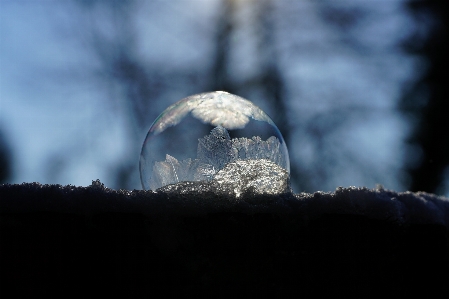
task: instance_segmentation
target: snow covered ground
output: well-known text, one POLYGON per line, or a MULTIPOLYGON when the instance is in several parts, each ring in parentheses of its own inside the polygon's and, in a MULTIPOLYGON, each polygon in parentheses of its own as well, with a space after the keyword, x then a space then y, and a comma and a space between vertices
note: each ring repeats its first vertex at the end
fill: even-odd
POLYGON ((119 190, 108 189, 98 180, 92 182, 92 186, 84 187, 53 185, 43 185, 36 183, 26 183, 18 185, 5 184, 0 186, 0 211, 5 212, 21 212, 38 211, 91 214, 101 212, 139 213, 148 214, 169 213, 183 215, 189 214, 198 215, 214 212, 237 211, 244 213, 293 213, 306 218, 316 217, 326 214, 358 215, 373 219, 393 222, 399 224, 414 224, 418 223, 439 224, 449 228, 449 198, 426 193, 398 192, 382 189, 372 189, 351 187, 347 188, 339 187, 333 192, 299 193, 301 194, 286 193, 278 195, 262 194, 255 194, 250 191, 237 195, 229 192, 229 188, 221 188, 207 182, 197 182, 178 186, 170 185, 165 187, 165 191, 119 190))
POLYGON ((447 242, 449 227, 449 199, 425 193, 400 193, 383 189, 339 188, 333 192, 317 192, 310 194, 255 195, 249 192, 237 197, 205 185, 168 191, 114 190, 105 188, 100 181, 94 181, 90 187, 30 184, 12 185, 0 185, 0 215, 1 241, 0 270, 3 285, 2 292, 37 294, 53 292, 76 294, 92 293, 134 295, 174 294, 178 295, 206 293, 213 295, 229 292, 233 294, 288 297, 310 295, 338 296, 356 298, 388 294, 399 297, 421 294, 436 298, 440 296, 446 298, 449 293, 449 250, 447 242))

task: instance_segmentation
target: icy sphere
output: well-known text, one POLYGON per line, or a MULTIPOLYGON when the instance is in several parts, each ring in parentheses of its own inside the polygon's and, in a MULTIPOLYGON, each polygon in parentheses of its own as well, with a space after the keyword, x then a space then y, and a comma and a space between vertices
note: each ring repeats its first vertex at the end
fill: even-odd
POLYGON ((269 193, 270 187, 275 181, 288 179, 290 171, 289 156, 285 142, 280 132, 269 116, 251 102, 241 97, 221 91, 193 95, 183 99, 172 105, 162 112, 152 125, 144 141, 140 158, 140 172, 142 187, 146 190, 154 190, 169 185, 192 181, 210 181, 232 189, 232 185, 243 183, 265 193, 269 193), (273 180, 259 180, 249 183, 261 170, 273 175, 273 180))

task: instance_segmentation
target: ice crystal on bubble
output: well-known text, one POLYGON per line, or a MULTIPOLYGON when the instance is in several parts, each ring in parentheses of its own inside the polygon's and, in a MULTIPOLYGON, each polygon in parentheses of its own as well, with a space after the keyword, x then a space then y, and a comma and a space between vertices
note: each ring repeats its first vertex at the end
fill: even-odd
POLYGON ((212 130, 211 133, 203 138, 200 138, 198 142, 198 152, 197 150, 198 159, 202 162, 211 165, 215 169, 221 169, 228 163, 235 160, 237 158, 234 151, 230 136, 226 129, 221 126, 218 126, 212 130))
POLYGON ((195 181, 208 182, 222 190, 226 190, 238 195, 246 190, 252 190, 258 193, 267 193, 272 194, 282 192, 288 189, 289 166, 289 160, 287 148, 280 132, 270 118, 259 108, 249 101, 237 96, 224 92, 213 92, 188 97, 172 105, 161 114, 152 125, 143 145, 140 162, 141 179, 143 188, 155 190, 165 186, 195 181))

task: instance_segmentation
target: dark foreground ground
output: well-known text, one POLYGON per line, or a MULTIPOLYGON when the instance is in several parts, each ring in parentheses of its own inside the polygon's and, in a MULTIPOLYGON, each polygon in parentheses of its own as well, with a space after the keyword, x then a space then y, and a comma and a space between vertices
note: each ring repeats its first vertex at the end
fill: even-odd
POLYGON ((6 294, 50 295, 91 297, 95 295, 131 297, 141 296, 194 295, 270 297, 316 297, 322 295, 337 297, 405 297, 420 294, 430 298, 449 298, 449 199, 422 193, 398 193, 386 190, 373 190, 353 188, 340 188, 332 193, 323 193, 274 196, 254 196, 248 193, 239 199, 209 192, 159 193, 140 191, 116 191, 105 188, 98 180, 89 187, 29 184, 0 186, 0 270, 1 274, 0 297, 7 298, 6 294))

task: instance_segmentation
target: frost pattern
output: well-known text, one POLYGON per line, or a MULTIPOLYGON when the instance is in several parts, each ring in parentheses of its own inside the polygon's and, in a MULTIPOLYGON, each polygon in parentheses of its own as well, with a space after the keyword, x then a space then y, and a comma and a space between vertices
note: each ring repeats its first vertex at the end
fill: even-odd
MULTIPOLYGON (((214 179, 217 173, 224 169, 231 163, 242 167, 246 167, 245 173, 258 172, 254 163, 233 163, 240 161, 262 161, 267 165, 266 161, 271 162, 270 167, 273 165, 286 165, 281 152, 281 145, 277 137, 271 136, 264 142, 258 135, 251 138, 235 138, 231 139, 227 130, 221 126, 217 126, 212 130, 210 134, 198 140, 197 158, 193 160, 189 158, 180 162, 175 158, 167 154, 165 161, 155 162, 150 182, 150 189, 155 190, 166 185, 187 181, 208 181, 214 179)), ((220 179, 223 185, 223 178, 228 177, 221 172, 220 179)), ((284 171, 288 177, 288 172, 280 166, 277 167, 284 171)), ((279 173, 279 169, 273 174, 279 173)), ((231 166, 227 169, 233 169, 231 166)))
POLYGON ((278 165, 266 159, 259 159, 255 160, 251 159, 249 160, 240 160, 230 163, 217 173, 213 180, 217 185, 217 189, 230 194, 235 194, 236 198, 247 192, 258 194, 277 194, 289 192, 290 188, 289 183, 289 175, 287 171, 278 165))
POLYGON ((220 170, 228 163, 235 160, 237 157, 235 153, 231 139, 228 132, 223 126, 218 126, 212 130, 210 134, 204 137, 199 139, 198 145, 197 154, 198 159, 204 163, 211 165, 216 169, 220 170))

